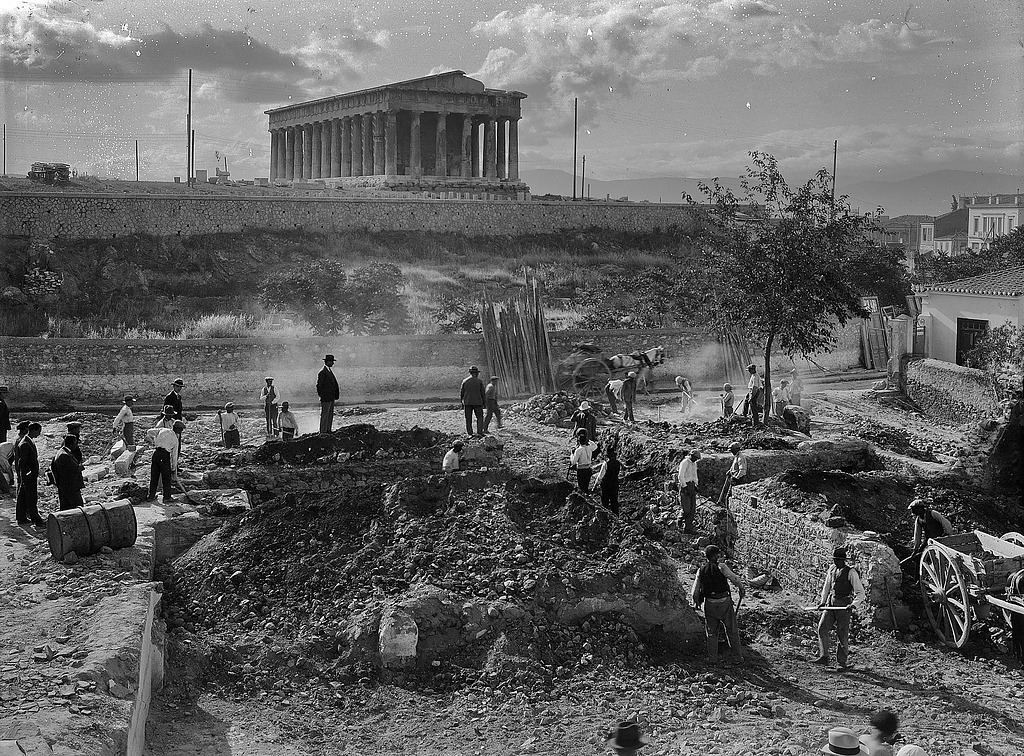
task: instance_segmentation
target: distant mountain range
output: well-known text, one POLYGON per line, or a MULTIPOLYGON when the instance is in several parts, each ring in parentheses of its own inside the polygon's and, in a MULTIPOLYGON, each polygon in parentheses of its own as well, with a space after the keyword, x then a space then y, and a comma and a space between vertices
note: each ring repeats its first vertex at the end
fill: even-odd
MULTIPOLYGON (((898 180, 870 180, 845 184, 838 182, 837 191, 850 196, 851 206, 870 213, 880 206, 886 215, 920 214, 937 216, 950 211, 953 195, 1024 193, 1024 176, 953 170, 938 170, 919 176, 898 180)), ((635 201, 677 203, 681 201, 681 193, 686 192, 699 201, 698 180, 675 177, 654 177, 650 178, 603 181, 588 178, 589 196, 593 198, 628 198, 635 201)), ((572 175, 560 170, 540 169, 522 171, 522 176, 534 195, 551 194, 572 196, 572 175)), ((718 182, 736 191, 739 187, 739 179, 735 177, 720 177, 718 182)))

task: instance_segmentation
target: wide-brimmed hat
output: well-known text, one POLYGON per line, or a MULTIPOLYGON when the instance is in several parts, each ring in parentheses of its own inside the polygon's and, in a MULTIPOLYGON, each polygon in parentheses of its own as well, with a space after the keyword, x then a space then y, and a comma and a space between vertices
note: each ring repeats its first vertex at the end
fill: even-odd
POLYGON ((185 385, 182 379, 179 378, 174 381, 173 381, 172 385, 182 387, 185 385))
POLYGON ((848 557, 848 550, 844 547, 836 547, 833 552, 833 559, 837 559, 846 560, 848 557))
POLYGON ((165 405, 163 409, 163 414, 174 414, 175 410, 173 406, 169 405, 165 405))
POLYGON ((648 744, 648 739, 641 734, 637 723, 633 721, 623 721, 618 724, 612 737, 607 740, 607 745, 617 751, 628 749, 636 749, 648 744))
POLYGON ((751 363, 746 366, 747 371, 755 370, 757 369, 755 364, 751 363))
POLYGON ((135 397, 133 395, 127 394, 123 397, 123 401, 126 402, 130 401, 134 401, 135 397))
POLYGON ((468 372, 473 373, 479 373, 479 368, 475 365, 471 365, 468 371, 468 372))
POLYGON ((738 442, 732 442, 729 447, 730 451, 737 452, 735 451, 740 451, 742 447, 740 443, 738 442))
POLYGON ((833 756, 868 756, 869 752, 868 748, 860 742, 858 735, 852 729, 845 727, 837 727, 829 730, 827 745, 821 749, 821 753, 833 756))
POLYGON ((234 408, 235 404, 232 402, 229 402, 225 403, 224 408, 226 410, 230 410, 234 408))
POLYGON ((265 377, 265 381, 270 382, 274 381, 274 377, 270 376, 266 376, 268 377, 265 377))
POLYGON ((588 409, 592 406, 591 405, 588 401, 585 400, 579 404, 579 409, 584 410, 588 409))
POLYGON ((627 378, 633 378, 637 377, 637 373, 634 371, 629 371, 627 375, 627 378))
POLYGON ((729 383, 725 383, 723 387, 726 390, 730 390, 732 389, 732 385, 729 383))
POLYGON ((334 355, 332 354, 326 354, 324 358, 324 362, 332 362, 336 361, 334 355))

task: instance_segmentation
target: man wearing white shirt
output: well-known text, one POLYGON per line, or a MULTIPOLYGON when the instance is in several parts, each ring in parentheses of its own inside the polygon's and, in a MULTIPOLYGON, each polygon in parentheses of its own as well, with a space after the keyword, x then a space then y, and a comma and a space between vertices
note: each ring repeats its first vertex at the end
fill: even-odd
POLYGON ((847 550, 842 547, 834 548, 833 559, 834 563, 827 571, 820 597, 819 605, 823 610, 818 625, 819 654, 812 662, 819 664, 829 664, 830 631, 835 627, 837 636, 837 662, 840 668, 846 668, 848 660, 850 621, 853 603, 866 603, 866 593, 858 571, 847 564, 847 550))
POLYGON ((131 449, 135 449, 134 436, 134 417, 132 408, 135 397, 127 394, 124 398, 124 404, 115 418, 112 426, 114 431, 118 431, 122 434, 127 448, 131 449))
POLYGON ((464 446, 461 441, 456 441, 445 455, 442 461, 442 468, 444 473, 457 472, 460 468, 460 456, 464 446))
POLYGON ((163 481, 163 503, 173 503, 172 492, 172 478, 177 475, 178 453, 180 441, 180 435, 186 425, 181 420, 175 421, 172 428, 155 428, 147 431, 147 438, 156 445, 152 456, 150 485, 147 500, 155 500, 158 482, 163 481))
POLYGON ((763 382, 757 371, 756 365, 750 363, 747 367, 749 375, 747 401, 745 407, 744 415, 746 415, 748 409, 752 415, 753 426, 760 425, 761 415, 761 411, 764 404, 764 389, 763 382))
POLYGON ((584 493, 589 493, 592 474, 593 455, 599 446, 596 441, 588 441, 588 435, 586 430, 582 428, 577 431, 577 445, 570 455, 570 468, 575 469, 580 490, 584 493))
POLYGON ((719 505, 728 504, 729 497, 731 493, 731 489, 734 485, 743 481, 747 474, 748 465, 746 457, 742 452, 742 446, 737 442, 730 443, 730 452, 735 456, 727 474, 727 478, 718 503, 719 505))
POLYGON ((680 508, 684 523, 684 533, 691 534, 696 532, 694 523, 696 508, 696 488, 698 484, 697 461, 702 457, 697 449, 685 454, 679 466, 677 475, 678 483, 678 492, 680 508))

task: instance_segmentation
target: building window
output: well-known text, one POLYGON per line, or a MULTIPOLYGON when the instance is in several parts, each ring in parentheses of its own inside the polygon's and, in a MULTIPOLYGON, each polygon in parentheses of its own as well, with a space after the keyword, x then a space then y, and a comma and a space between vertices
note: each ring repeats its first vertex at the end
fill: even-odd
POLYGON ((978 235, 980 232, 980 224, 981 218, 976 216, 974 219, 974 235, 978 235))
POLYGON ((988 321, 961 318, 957 318, 956 365, 966 365, 966 356, 988 332, 988 321))

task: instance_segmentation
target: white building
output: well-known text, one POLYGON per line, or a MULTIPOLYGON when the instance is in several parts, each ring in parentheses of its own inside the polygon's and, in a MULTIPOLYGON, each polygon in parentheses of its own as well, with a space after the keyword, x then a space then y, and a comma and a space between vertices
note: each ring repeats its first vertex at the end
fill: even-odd
POLYGON ((968 210, 968 244, 972 250, 981 250, 995 237, 1009 233, 1024 221, 1024 194, 1002 194, 985 196, 960 197, 960 206, 968 210))
POLYGON ((1024 322, 1024 265, 961 280, 922 285, 917 290, 922 299, 922 313, 918 322, 925 328, 925 351, 928 357, 963 365, 965 353, 974 347, 978 340, 991 329, 1006 324, 1020 327, 1024 322))

